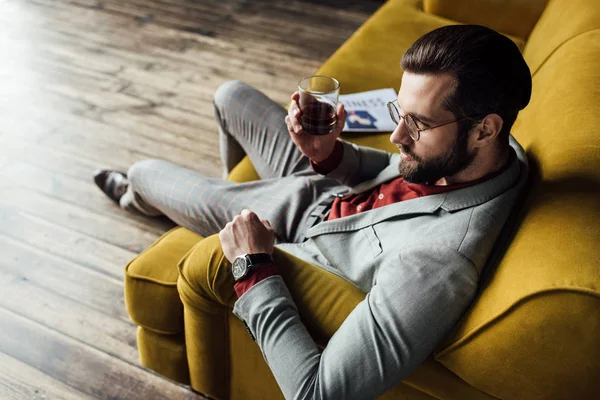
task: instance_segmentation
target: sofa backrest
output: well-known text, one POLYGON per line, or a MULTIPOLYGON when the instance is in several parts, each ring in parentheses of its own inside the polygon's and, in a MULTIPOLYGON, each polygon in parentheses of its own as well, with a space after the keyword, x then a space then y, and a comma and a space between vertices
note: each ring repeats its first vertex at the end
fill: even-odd
POLYGON ((484 25, 497 31, 526 40, 534 27, 547 4, 548 0, 451 0, 424 0, 423 5, 425 11, 434 14, 463 23, 484 25))
POLYGON ((550 0, 526 46, 524 55, 533 73, 533 91, 530 105, 519 114, 512 133, 526 150, 532 169, 530 187, 515 235, 500 263, 483 283, 480 295, 453 335, 437 350, 436 359, 470 384, 498 398, 600 398, 600 383, 598 379, 600 368, 600 213, 600 5, 598 0, 550 0))
POLYGON ((564 45, 582 35, 588 35, 600 28, 600 1, 596 0, 551 0, 528 39, 524 52, 524 56, 534 76, 546 60, 564 45))

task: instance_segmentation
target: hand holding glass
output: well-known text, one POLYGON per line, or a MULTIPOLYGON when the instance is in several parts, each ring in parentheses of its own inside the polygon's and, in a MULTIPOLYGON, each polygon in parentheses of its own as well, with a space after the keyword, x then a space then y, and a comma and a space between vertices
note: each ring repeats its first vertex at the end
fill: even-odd
POLYGON ((337 113, 336 115, 340 84, 336 79, 326 76, 317 75, 304 78, 298 83, 299 95, 298 103, 301 112, 300 121, 304 132, 313 135, 327 135, 334 131, 337 125, 337 113))

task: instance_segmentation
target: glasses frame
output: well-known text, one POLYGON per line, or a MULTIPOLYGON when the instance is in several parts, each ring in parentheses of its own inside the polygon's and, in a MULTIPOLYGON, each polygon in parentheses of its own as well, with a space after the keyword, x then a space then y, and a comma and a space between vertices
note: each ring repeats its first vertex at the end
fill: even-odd
POLYGON ((419 128, 416 122, 423 124, 423 122, 414 117, 410 114, 403 115, 400 113, 401 107, 397 104, 397 100, 394 100, 387 103, 388 111, 393 122, 399 125, 401 118, 405 120, 404 126, 410 137, 415 141, 419 141, 422 132, 430 130, 447 125, 464 120, 469 119, 479 122, 481 121, 472 116, 461 118, 451 121, 423 129, 419 128), (410 128, 412 124, 413 128, 410 128))

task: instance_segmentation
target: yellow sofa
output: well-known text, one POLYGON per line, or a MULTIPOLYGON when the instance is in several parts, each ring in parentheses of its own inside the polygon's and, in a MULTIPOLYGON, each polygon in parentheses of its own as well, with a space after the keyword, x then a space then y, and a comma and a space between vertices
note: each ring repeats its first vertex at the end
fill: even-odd
MULTIPOLYGON (((520 44, 533 76, 533 90, 530 105, 519 115, 512 132, 525 149, 532 167, 530 187, 512 230, 513 241, 499 244, 506 252, 489 263, 498 266, 483 278, 480 293, 465 317, 428 360, 382 399, 600 399, 600 140, 600 2, 596 0, 424 0, 388 0, 317 72, 339 78, 343 92, 349 93, 385 87, 398 87, 402 73, 399 64, 403 52, 421 35, 440 26, 457 23, 481 23, 504 33, 520 44)), ((210 345, 201 346, 195 338, 197 328, 195 306, 180 278, 179 293, 177 287, 180 270, 187 275, 204 256, 195 250, 202 237, 180 227, 167 233, 126 267, 125 300, 132 319, 138 326, 138 343, 142 365, 211 396, 238 399, 279 399, 283 397, 256 344, 252 342, 240 321, 226 308, 216 345, 224 348, 212 351, 210 345), (215 370, 224 369, 224 379, 217 383, 207 378, 206 365, 215 370)), ((365 294, 338 278, 279 251, 276 258, 306 324, 316 342, 323 345, 354 307, 365 294)), ((345 135, 345 140, 394 151, 387 134, 367 136, 345 135)), ((258 178, 247 158, 231 174, 230 179, 240 182, 258 178)), ((205 277, 217 286, 233 285, 222 273, 205 277)), ((198 278, 183 276, 184 281, 198 278)))

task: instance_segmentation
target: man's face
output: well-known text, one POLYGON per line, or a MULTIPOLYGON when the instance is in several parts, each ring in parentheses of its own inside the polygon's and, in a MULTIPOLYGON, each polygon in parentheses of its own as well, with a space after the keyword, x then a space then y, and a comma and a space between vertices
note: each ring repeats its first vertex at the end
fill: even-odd
MULTIPOLYGON (((401 160, 399 164, 399 172, 407 181, 418 183, 435 183, 442 178, 452 176, 464 169, 472 162, 475 154, 468 151, 468 132, 458 132, 458 124, 454 123, 421 132, 419 140, 415 141, 410 137, 405 127, 404 118, 390 137, 390 141, 399 147, 401 155, 401 160)), ((402 83, 398 97, 398 102, 403 116, 409 114, 413 116, 419 128, 424 129, 455 120, 455 116, 443 107, 444 100, 456 89, 451 76, 442 74, 430 75, 416 74, 405 72, 402 79, 402 83)))

